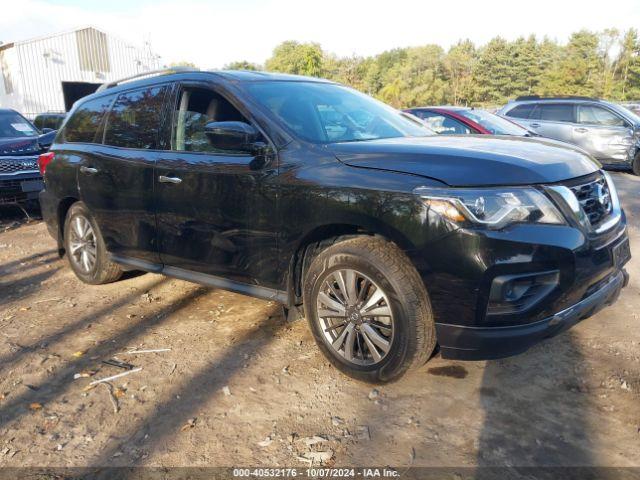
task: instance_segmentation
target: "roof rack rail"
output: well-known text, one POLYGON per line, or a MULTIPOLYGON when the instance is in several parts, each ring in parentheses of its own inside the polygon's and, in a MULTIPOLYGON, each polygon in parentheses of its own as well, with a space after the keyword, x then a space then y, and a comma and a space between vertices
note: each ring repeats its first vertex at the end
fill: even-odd
POLYGON ((168 68, 151 71, 143 72, 138 74, 123 78, 113 81, 104 83, 95 91, 99 92, 116 86, 120 84, 135 80, 141 78, 157 76, 170 74, 175 73, 188 72, 192 72, 199 71, 199 69, 192 67, 176 66, 168 68))
POLYGON ((600 99, 592 97, 584 96, 575 96, 571 95, 563 96, 548 96, 550 97, 535 95, 527 95, 523 96, 518 96, 515 101, 539 100, 586 100, 599 101, 600 99))

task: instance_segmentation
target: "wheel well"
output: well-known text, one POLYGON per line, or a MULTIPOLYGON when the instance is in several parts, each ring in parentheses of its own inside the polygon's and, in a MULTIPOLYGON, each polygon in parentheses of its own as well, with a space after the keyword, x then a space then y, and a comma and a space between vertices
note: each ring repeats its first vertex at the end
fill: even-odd
POLYGON ((319 227, 311 232, 303 238, 291 260, 288 278, 289 301, 290 305, 298 305, 302 304, 302 281, 306 271, 314 258, 319 252, 337 242, 356 236, 360 236, 364 235, 385 237, 357 226, 344 224, 336 224, 319 227))
POLYGON ((71 197, 67 197, 60 201, 58 205, 58 252, 60 256, 63 256, 65 252, 64 245, 64 226, 66 218, 68 211, 74 203, 78 202, 79 200, 75 198, 71 197))

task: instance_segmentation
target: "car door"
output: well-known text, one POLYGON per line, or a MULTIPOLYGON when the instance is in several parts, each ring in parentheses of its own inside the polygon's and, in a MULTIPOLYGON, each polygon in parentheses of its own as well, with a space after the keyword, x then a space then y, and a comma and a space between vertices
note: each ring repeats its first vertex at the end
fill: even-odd
POLYGON ((163 101, 168 89, 166 85, 156 85, 123 92, 115 98, 104 123, 103 145, 92 145, 79 163, 78 181, 81 198, 93 215, 100 229, 108 251, 119 257, 158 264, 159 258, 156 240, 155 215, 153 203, 154 167, 157 156, 158 138, 163 101))
POLYGON ((564 102, 553 103, 549 102, 537 103, 530 115, 526 127, 542 136, 570 143, 573 143, 573 129, 575 125, 575 107, 572 103, 564 102))
POLYGON ((184 277, 186 271, 230 279, 237 282, 275 288, 277 280, 277 258, 276 211, 277 191, 271 183, 277 173, 277 164, 270 154, 260 156, 241 151, 234 152, 219 148, 208 140, 204 130, 206 124, 213 121, 236 121, 254 123, 228 100, 229 94, 222 95, 220 88, 205 84, 187 82, 178 85, 173 99, 170 149, 164 152, 155 168, 156 208, 160 257, 168 272, 184 277))
POLYGON ((603 106, 595 104, 578 104, 577 109, 577 124, 574 128, 574 143, 586 150, 604 163, 622 163, 628 160, 630 147, 633 143, 633 130, 626 120, 616 113, 603 106))

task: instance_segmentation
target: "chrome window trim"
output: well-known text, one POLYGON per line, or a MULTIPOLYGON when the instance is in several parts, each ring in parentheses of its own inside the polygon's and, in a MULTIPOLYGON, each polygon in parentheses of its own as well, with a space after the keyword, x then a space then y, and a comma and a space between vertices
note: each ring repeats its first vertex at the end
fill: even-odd
POLYGON ((7 176, 20 175, 30 173, 40 173, 39 170, 20 170, 22 171, 18 171, 9 173, 0 173, 0 179, 1 181, 2 177, 7 176))

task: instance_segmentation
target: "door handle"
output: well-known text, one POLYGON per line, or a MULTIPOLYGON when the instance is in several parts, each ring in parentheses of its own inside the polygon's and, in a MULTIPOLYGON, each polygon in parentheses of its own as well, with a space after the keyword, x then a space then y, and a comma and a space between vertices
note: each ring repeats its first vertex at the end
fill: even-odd
POLYGON ((158 179, 160 183, 165 183, 180 184, 183 180, 177 177, 172 177, 161 175, 158 178, 158 179))
POLYGON ((540 124, 539 123, 533 123, 530 125, 532 128, 536 128, 540 127, 540 124))
POLYGON ((578 127, 580 128, 575 128, 574 131, 580 133, 584 133, 588 132, 588 129, 583 127, 578 127))
POLYGON ((98 169, 92 167, 82 166, 81 165, 80 170, 83 173, 92 175, 98 173, 98 169))

